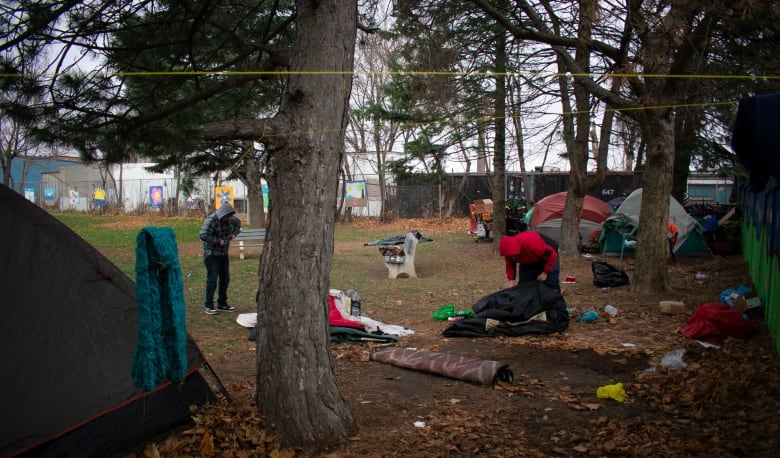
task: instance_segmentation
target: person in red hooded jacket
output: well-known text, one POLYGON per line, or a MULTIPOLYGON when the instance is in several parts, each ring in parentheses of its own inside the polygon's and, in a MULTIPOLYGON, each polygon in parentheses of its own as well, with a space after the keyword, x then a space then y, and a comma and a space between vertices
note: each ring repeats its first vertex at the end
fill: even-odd
POLYGON ((560 290, 559 278, 560 268, 557 243, 552 239, 534 231, 525 231, 514 235, 502 237, 499 243, 499 253, 504 257, 506 274, 508 282, 507 287, 512 287, 529 280, 534 280, 542 281, 555 290, 560 290))

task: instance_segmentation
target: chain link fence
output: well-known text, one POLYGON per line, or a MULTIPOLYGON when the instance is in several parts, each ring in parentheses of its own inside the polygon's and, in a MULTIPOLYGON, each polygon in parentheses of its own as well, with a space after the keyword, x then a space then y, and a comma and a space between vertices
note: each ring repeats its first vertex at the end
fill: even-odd
POLYGON ((101 180, 65 181, 53 174, 44 174, 34 193, 25 193, 26 197, 42 207, 61 210, 84 211, 119 211, 127 213, 157 212, 167 214, 180 214, 193 211, 200 212, 206 211, 205 204, 208 200, 211 183, 208 179, 195 180, 193 184, 196 192, 184 197, 175 179, 149 179, 123 180, 119 183, 101 180))
MULTIPOLYGON (((39 183, 25 185, 25 196, 40 206, 52 209, 68 211, 115 211, 127 213, 139 213, 151 212, 171 215, 194 214, 204 214, 213 210, 214 182, 208 178, 195 179, 186 193, 173 177, 158 177, 143 179, 106 180, 102 178, 74 180, 53 173, 42 175, 39 183)), ((466 217, 470 215, 469 206, 475 199, 490 198, 491 194, 489 179, 484 176, 472 176, 465 180, 461 177, 448 178, 448 182, 438 185, 421 183, 386 186, 385 217, 392 219, 466 217)), ((366 176, 356 178, 364 182, 365 194, 359 204, 345 200, 345 182, 340 182, 338 199, 344 216, 380 218, 383 210, 380 187, 377 180, 366 176)), ((240 182, 222 183, 235 188, 234 205, 238 213, 246 213, 248 206, 248 200, 254 197, 247 195, 247 188, 240 182)))
MULTIPOLYGON (((139 214, 149 212, 176 215, 196 213, 201 214, 213 210, 210 193, 205 193, 204 197, 185 196, 181 193, 177 196, 175 183, 163 183, 159 180, 125 180, 122 187, 96 181, 52 181, 44 179, 36 188, 27 187, 26 197, 38 205, 53 210, 94 212, 105 211, 114 211, 139 214)), ((387 196, 385 210, 392 219, 464 217, 469 215, 468 205, 475 199, 454 186, 436 185, 407 185, 403 186, 386 186, 387 196)), ((348 201, 343 204, 342 213, 360 217, 379 217, 381 213, 381 201, 378 184, 368 184, 368 197, 364 206, 349 206, 348 201)), ((246 197, 242 195, 233 200, 238 213, 244 213, 247 206, 246 197)), ((203 186, 211 184, 207 179, 203 186)))

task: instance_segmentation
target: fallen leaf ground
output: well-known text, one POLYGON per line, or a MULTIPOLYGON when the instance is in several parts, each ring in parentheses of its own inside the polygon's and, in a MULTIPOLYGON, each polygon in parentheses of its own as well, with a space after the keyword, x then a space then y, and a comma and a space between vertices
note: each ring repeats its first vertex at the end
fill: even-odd
MULTIPOLYGON (((253 407, 255 363, 251 341, 209 362, 229 393, 231 402, 208 407, 195 415, 199 424, 148 446, 140 456, 292 456, 367 457, 523 456, 774 457, 780 448, 780 363, 771 340, 759 319, 751 340, 727 339, 716 348, 708 348, 679 334, 698 303, 718 301, 722 289, 751 284, 742 256, 682 258, 668 265, 673 291, 635 294, 626 287, 604 289, 592 285, 591 256, 562 260, 562 275, 577 277, 576 283, 562 285, 562 291, 573 318, 569 328, 560 334, 504 338, 444 338, 441 332, 448 323, 431 320, 432 305, 446 302, 446 292, 426 291, 423 297, 393 297, 400 306, 384 310, 375 319, 412 328, 416 333, 399 339, 398 345, 493 360, 509 364, 515 381, 486 387, 370 361, 368 356, 379 347, 371 344, 332 344, 338 385, 358 424, 359 434, 340 448, 312 453, 280 449, 263 428, 263 419, 253 407), (597 388, 622 382, 626 394, 624 402, 596 397, 597 388), (682 301, 687 305, 685 314, 669 315, 661 313, 657 304, 662 300, 682 301), (684 350, 684 369, 662 367, 661 359, 672 350, 684 350), (593 308, 602 318, 592 323, 575 322, 576 317, 593 308), (611 320, 602 310, 609 303, 619 310, 611 320), (694 280, 699 271, 708 275, 705 281, 694 280)), ((463 259, 485 259, 477 265, 465 262, 463 268, 491 280, 489 285, 502 283, 501 257, 484 253, 492 248, 485 243, 467 244, 463 259)), ((461 220, 449 228, 439 223, 414 223, 425 236, 445 231, 468 238, 461 220)), ((424 281, 430 261, 421 256, 417 264, 420 278, 388 281, 424 281)), ((603 258, 631 273, 634 261, 603 258)), ((387 275, 378 257, 378 269, 365 275, 387 275)), ((467 272, 452 272, 454 282, 467 272)))

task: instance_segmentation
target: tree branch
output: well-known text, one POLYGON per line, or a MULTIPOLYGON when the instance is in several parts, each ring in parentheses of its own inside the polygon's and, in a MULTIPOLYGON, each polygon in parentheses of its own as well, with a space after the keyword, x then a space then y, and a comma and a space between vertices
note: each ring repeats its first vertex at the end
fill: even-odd
POLYGON ((217 121, 206 124, 202 127, 202 136, 203 140, 208 141, 240 140, 249 140, 261 142, 266 138, 275 135, 274 120, 272 117, 267 119, 236 119, 217 121))
MULTIPOLYGON (((564 64, 573 75, 576 81, 598 98, 614 108, 621 109, 630 109, 635 108, 636 104, 604 88, 586 75, 586 71, 579 66, 565 48, 574 48, 577 44, 577 39, 564 37, 548 32, 543 20, 536 14, 534 9, 523 0, 517 0, 520 7, 529 17, 538 29, 534 30, 518 27, 495 8, 486 0, 470 0, 487 14, 498 22, 517 38, 532 40, 550 45, 553 50, 560 56, 564 64)), ((621 50, 598 41, 588 40, 585 47, 601 53, 616 62, 622 62, 625 58, 621 50)))

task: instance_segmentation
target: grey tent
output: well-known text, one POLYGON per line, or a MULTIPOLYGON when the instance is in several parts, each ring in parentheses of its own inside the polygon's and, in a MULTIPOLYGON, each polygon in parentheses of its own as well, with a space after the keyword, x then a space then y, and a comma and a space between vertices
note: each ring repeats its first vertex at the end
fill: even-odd
POLYGON ((129 450, 190 420, 189 406, 215 400, 213 392, 200 372, 203 362, 200 352, 192 339, 187 335, 188 370, 182 383, 163 382, 151 391, 142 391, 133 384, 131 369, 137 337, 137 310, 134 282, 89 244, 56 219, 5 186, 0 185, 0 219, 2 223, 0 249, 0 274, 3 318, 0 322, 0 349, 3 355, 0 371, 0 385, 4 390, 0 419, 0 456, 110 456, 129 450))
MULTIPOLYGON (((633 254, 635 250, 633 246, 625 246, 624 232, 637 228, 639 222, 643 189, 639 188, 628 195, 616 210, 614 215, 606 219, 603 224, 603 230, 601 235, 602 253, 608 255, 618 255, 622 253, 633 254)), ((675 198, 670 195, 669 202, 668 221, 676 225, 679 230, 677 241, 674 247, 674 253, 684 256, 705 256, 711 254, 709 249, 704 239, 702 228, 696 220, 688 214, 684 208, 675 198)))

